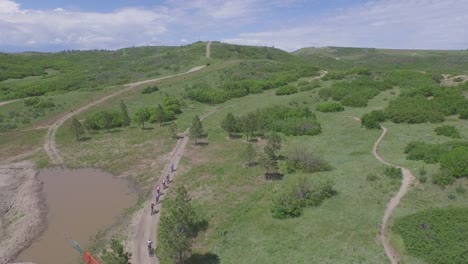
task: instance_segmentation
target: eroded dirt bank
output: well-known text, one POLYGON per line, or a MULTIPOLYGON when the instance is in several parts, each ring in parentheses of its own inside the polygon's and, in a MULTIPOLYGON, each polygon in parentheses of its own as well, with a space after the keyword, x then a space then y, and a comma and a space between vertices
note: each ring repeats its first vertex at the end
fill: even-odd
POLYGON ((37 171, 31 162, 21 162, 1 165, 0 166, 0 264, 10 263, 22 250, 26 248, 45 230, 46 226, 47 210, 42 192, 42 184, 37 177, 37 171))

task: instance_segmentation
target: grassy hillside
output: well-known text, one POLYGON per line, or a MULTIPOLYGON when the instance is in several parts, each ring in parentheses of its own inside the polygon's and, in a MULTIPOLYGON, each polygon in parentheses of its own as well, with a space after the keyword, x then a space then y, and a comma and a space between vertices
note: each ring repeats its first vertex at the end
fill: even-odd
MULTIPOLYGON (((417 51, 341 48, 302 49, 292 54, 273 48, 232 45, 212 42, 211 59, 204 58, 205 43, 198 43, 178 48, 136 48, 104 53, 117 55, 115 73, 121 72, 133 79, 145 79, 156 71, 165 74, 208 63, 208 67, 198 72, 145 85, 119 95, 76 116, 82 122, 101 113, 118 113, 120 100, 124 101, 132 118, 143 109, 150 117, 143 130, 133 119, 129 126, 117 125, 111 129, 95 128, 85 132, 80 141, 76 141, 68 121, 57 131, 57 145, 69 167, 97 167, 126 176, 137 186, 142 198, 147 198, 153 183, 167 163, 168 153, 178 140, 171 135, 174 123, 178 133, 189 127, 194 116, 213 111, 203 122, 206 135, 198 145, 190 144, 177 171, 178 175, 166 195, 171 199, 175 187, 183 185, 187 187, 196 211, 208 221, 208 227, 193 240, 192 248, 195 256, 188 263, 207 263, 211 259, 218 263, 388 263, 378 236, 386 204, 400 187, 401 175, 390 170, 372 156, 372 147, 382 132, 380 124, 389 129, 378 149, 381 156, 389 162, 408 168, 417 178, 396 210, 389 229, 391 243, 401 255, 402 263, 423 263, 461 252, 442 248, 437 258, 423 256, 428 247, 420 246, 414 236, 402 235, 402 230, 410 230, 415 236, 426 233, 418 227, 400 224, 408 219, 419 225, 421 221, 429 221, 435 232, 449 242, 457 232, 445 226, 440 230, 435 227, 441 220, 428 214, 417 214, 431 208, 460 208, 466 212, 468 180, 463 174, 450 175, 452 165, 465 169, 452 153, 465 155, 465 143, 453 144, 450 135, 457 135, 457 141, 465 142, 468 137, 468 85, 445 87, 440 84, 440 73, 466 74, 468 55, 461 51, 417 51), (301 194, 317 194, 316 188, 325 182, 331 184, 334 195, 303 207, 299 214, 283 219, 275 218, 271 208, 284 198, 294 204, 296 185, 302 184, 301 194), (304 149, 315 156, 314 162, 325 162, 331 166, 325 170, 307 170, 291 162, 296 149, 304 149), (161 54, 173 54, 177 59, 166 58, 168 69, 155 67, 146 73, 143 61, 157 58, 153 49, 160 49, 161 54), (271 159, 267 137, 272 130, 278 132, 282 141, 280 150, 271 159), (236 121, 231 139, 221 125, 229 112, 236 121), (176 98, 181 112, 171 112, 171 120, 165 120, 168 110, 165 102, 176 98), (424 162, 425 151, 445 147, 432 162, 424 162), (251 167, 247 165, 246 148, 250 143, 257 153, 251 167), (407 146, 417 146, 417 158, 411 158, 407 146), (146 86, 158 86, 152 93, 141 93, 146 86), (450 184, 439 185, 441 176, 450 177, 450 184), (328 74, 319 80, 319 70, 328 70, 328 74), (134 60, 135 70, 128 64, 128 60, 134 60), (177 54, 182 49, 188 53, 177 54)), ((95 91, 79 86, 76 91, 39 97, 40 101, 29 107, 27 99, 0 108, 5 120, 22 120, 21 111, 38 112, 34 105, 46 107, 44 116, 31 120, 26 126, 31 126, 43 119, 68 111, 77 105, 121 88, 116 86, 95 91)), ((21 140, 21 151, 40 145, 40 131, 19 133, 16 140, 13 132, 0 143, 0 151, 17 153, 13 147, 21 140), (27 134, 32 136, 28 142, 22 140, 27 134)), ((1 83, 44 81, 67 72, 46 66, 28 69, 21 80, 8 79, 1 83)), ((102 87, 113 83, 97 82, 98 72, 89 79, 89 87, 102 87)), ((459 218, 455 218, 454 226, 466 227, 459 218)), ((34 158, 43 164, 44 154, 40 153, 34 158)), ((40 54, 23 54, 7 56, 47 56, 40 54)), ((457 248, 467 248, 465 238, 457 248)))

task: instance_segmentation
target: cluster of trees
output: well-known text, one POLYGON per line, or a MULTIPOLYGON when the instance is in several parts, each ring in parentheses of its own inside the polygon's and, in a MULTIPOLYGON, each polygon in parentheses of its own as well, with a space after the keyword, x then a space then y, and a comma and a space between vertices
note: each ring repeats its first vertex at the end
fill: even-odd
POLYGON ((171 121, 176 119, 176 115, 182 113, 181 107, 181 103, 179 99, 172 97, 165 97, 162 102, 162 104, 159 104, 155 107, 141 107, 136 110, 133 116, 133 121, 138 124, 143 128, 146 122, 157 123, 161 124, 165 122, 171 121))
POLYGON ((271 209, 272 217, 280 219, 299 217, 302 213, 304 207, 312 207, 320 205, 324 200, 334 196, 337 192, 334 188, 334 182, 330 180, 321 182, 311 183, 306 177, 297 177, 283 183, 280 189, 275 192, 271 209))
POLYGON ((319 103, 316 107, 316 110, 320 112, 337 112, 344 111, 344 107, 339 103, 338 102, 326 101, 327 102, 323 102, 319 103))
POLYGON ((317 120, 315 114, 311 112, 308 107, 296 107, 277 106, 254 111, 240 117, 235 117, 229 112, 221 122, 221 126, 231 137, 233 133, 242 133, 246 135, 247 139, 257 134, 263 134, 268 131, 281 132, 286 135, 316 135, 322 132, 320 124, 317 120))
POLYGON ((456 178, 468 177, 468 142, 464 141, 456 141, 439 144, 434 144, 415 141, 409 143, 406 147, 404 151, 407 155, 407 159, 412 160, 422 160, 427 163, 440 163, 440 171, 434 175, 432 179, 434 183, 443 186, 448 185, 454 182, 456 178))
POLYGON ((374 80, 368 77, 362 77, 351 81, 347 81, 337 82, 333 83, 331 87, 323 88, 319 90, 319 95, 323 100, 327 100, 330 98, 336 101, 340 101, 342 105, 346 106, 357 107, 366 107, 369 99, 373 98, 377 95, 382 91, 392 88, 392 85, 388 82, 384 80, 374 80))
POLYGON ((440 126, 435 128, 434 131, 435 131, 437 135, 441 135, 453 138, 461 138, 461 136, 458 130, 455 126, 449 125, 443 125, 445 126, 440 126))
MULTIPOLYGON (((420 87, 403 91, 398 98, 389 102, 389 104, 384 111, 373 111, 367 114, 362 117, 362 125, 369 129, 380 127, 380 122, 387 120, 397 123, 405 123, 414 124, 430 122, 431 123, 439 123, 444 121, 446 116, 459 114, 460 119, 468 118, 468 100, 463 95, 463 90, 459 87, 452 87, 448 88, 436 87, 420 87)), ((439 129, 443 133, 449 133, 449 129, 444 127, 439 129)))
POLYGON ((129 261, 131 257, 131 253, 129 253, 125 250, 121 241, 115 238, 112 238, 110 242, 110 249, 104 249, 101 257, 102 261, 106 264, 130 264, 129 261))
POLYGON ((198 232, 206 229, 208 223, 197 214, 191 202, 191 199, 186 190, 182 185, 176 189, 174 198, 166 199, 164 203, 164 213, 161 217, 158 234, 158 244, 156 250, 159 260, 163 263, 185 263, 191 254, 191 247, 193 238, 197 236, 198 232))

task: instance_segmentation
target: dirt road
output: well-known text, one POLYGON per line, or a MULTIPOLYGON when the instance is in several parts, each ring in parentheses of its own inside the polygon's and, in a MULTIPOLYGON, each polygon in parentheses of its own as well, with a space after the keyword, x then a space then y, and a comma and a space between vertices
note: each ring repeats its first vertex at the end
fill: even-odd
MULTIPOLYGON (((150 209, 151 211, 150 205, 154 198, 153 194, 146 203, 138 216, 141 218, 135 222, 137 222, 131 244, 132 250, 132 263, 151 264, 157 264, 159 262, 156 256, 150 257, 147 250, 147 241, 150 240, 154 242, 152 246, 156 247, 156 235, 161 213, 161 204, 157 205, 155 209, 159 211, 156 215, 151 216, 150 209)), ((171 181, 174 181, 177 171, 171 173, 170 171, 169 164, 173 164, 175 169, 177 167, 189 140, 188 134, 189 130, 188 128, 183 134, 184 136, 179 139, 173 150, 170 158, 165 168, 162 172, 158 180, 153 187, 153 191, 158 185, 162 187, 162 181, 169 173, 171 181)), ((202 120, 221 109, 217 108, 209 111, 199 118, 202 120)), ((162 195, 160 199, 160 204, 164 199, 165 195, 162 195)))
POLYGON ((207 58, 211 58, 210 55, 210 53, 211 41, 209 41, 206 46, 206 56, 207 58))
POLYGON ((88 104, 77 109, 63 116, 50 126, 47 133, 44 144, 44 148, 50 160, 50 164, 54 164, 59 165, 63 164, 63 159, 58 150, 56 145, 55 136, 58 128, 67 120, 75 115, 109 99, 132 89, 140 85, 174 77, 179 76, 198 71, 205 67, 205 65, 195 67, 184 73, 176 74, 154 79, 137 82, 125 85, 126 88, 105 96, 88 104))
POLYGON ((406 168, 390 163, 386 161, 379 155, 377 150, 379 144, 385 135, 387 131, 386 127, 381 126, 383 131, 380 137, 378 138, 373 147, 373 156, 381 162, 389 166, 400 168, 402 171, 403 177, 400 189, 399 190, 394 197, 392 197, 385 210, 384 215, 381 226, 380 235, 380 239, 384 247, 385 252, 387 256, 392 264, 397 264, 399 261, 399 257, 396 251, 390 244, 388 240, 388 223, 396 207, 397 207, 401 200, 407 192, 410 185, 414 178, 411 172, 406 168))

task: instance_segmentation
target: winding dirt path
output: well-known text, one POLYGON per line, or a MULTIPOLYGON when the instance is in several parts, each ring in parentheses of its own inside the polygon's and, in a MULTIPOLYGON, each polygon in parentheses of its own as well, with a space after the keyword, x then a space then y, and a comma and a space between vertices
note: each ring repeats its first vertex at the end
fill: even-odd
POLYGON ((375 158, 386 165, 398 168, 402 170, 403 177, 401 185, 399 190, 390 200, 386 207, 382 221, 380 233, 379 237, 384 247, 385 252, 388 258, 392 264, 397 264, 399 261, 399 257, 396 251, 390 244, 388 240, 388 224, 391 217, 395 209, 399 205, 400 201, 408 191, 410 185, 414 179, 414 177, 410 171, 406 168, 393 164, 384 160, 378 153, 378 146, 381 141, 385 135, 387 131, 386 127, 381 126, 383 131, 381 135, 374 144, 373 149, 373 154, 375 158))
POLYGON ((63 164, 63 158, 60 154, 57 148, 55 138, 56 133, 58 128, 67 120, 75 115, 88 109, 111 98, 121 94, 135 88, 140 85, 157 81, 187 74, 198 71, 207 66, 204 65, 193 68, 186 72, 167 76, 154 79, 136 82, 124 85, 126 88, 105 96, 86 105, 74 110, 73 112, 68 113, 60 118, 51 125, 48 129, 44 144, 44 148, 50 160, 50 164, 54 164, 59 165, 63 164))

